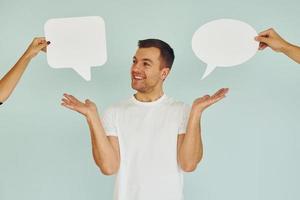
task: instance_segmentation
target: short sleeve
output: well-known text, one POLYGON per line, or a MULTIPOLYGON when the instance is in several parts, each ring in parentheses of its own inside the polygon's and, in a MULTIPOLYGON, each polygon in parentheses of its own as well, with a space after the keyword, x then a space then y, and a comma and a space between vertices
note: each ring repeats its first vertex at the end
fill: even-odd
POLYGON ((115 136, 119 135, 117 133, 116 116, 116 108, 112 107, 110 107, 105 110, 104 111, 102 116, 101 119, 102 124, 104 129, 107 136, 115 136))
POLYGON ((182 109, 181 107, 181 112, 179 116, 181 116, 180 124, 179 125, 178 134, 184 134, 186 133, 187 125, 189 118, 189 116, 191 108, 188 104, 183 104, 182 109))

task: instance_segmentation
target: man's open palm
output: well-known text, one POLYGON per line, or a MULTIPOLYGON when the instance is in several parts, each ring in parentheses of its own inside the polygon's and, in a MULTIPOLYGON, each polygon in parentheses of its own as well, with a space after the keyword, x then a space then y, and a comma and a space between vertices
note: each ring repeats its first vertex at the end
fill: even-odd
POLYGON ((230 90, 227 88, 223 88, 219 90, 216 93, 211 96, 210 95, 206 95, 202 97, 196 99, 193 104, 193 107, 198 110, 202 112, 204 110, 211 105, 215 103, 224 98, 227 93, 230 90))
POLYGON ((94 111, 98 111, 97 110, 96 104, 91 101, 87 99, 84 103, 80 101, 76 98, 73 96, 68 94, 64 94, 64 99, 63 97, 61 105, 70 109, 78 112, 86 116, 90 113, 94 111))

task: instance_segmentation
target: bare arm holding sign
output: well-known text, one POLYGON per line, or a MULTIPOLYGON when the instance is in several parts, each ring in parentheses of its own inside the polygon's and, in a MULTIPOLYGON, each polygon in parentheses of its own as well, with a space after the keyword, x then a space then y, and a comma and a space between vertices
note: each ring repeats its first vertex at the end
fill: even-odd
POLYGON ((49 43, 51 42, 47 42, 44 37, 38 37, 40 38, 35 38, 21 57, 17 62, 10 70, 1 80, 0 78, 0 104, 1 104, 5 101, 6 101, 13 91, 21 77, 28 65, 32 58, 36 56, 41 50, 45 52, 46 52, 46 48, 49 43))
POLYGON ((255 39, 260 42, 259 49, 259 50, 263 50, 267 47, 269 47, 274 51, 283 53, 293 60, 299 64, 300 64, 300 47, 292 44, 283 39, 274 29, 270 28, 270 29, 264 31, 260 33, 259 34, 255 39))

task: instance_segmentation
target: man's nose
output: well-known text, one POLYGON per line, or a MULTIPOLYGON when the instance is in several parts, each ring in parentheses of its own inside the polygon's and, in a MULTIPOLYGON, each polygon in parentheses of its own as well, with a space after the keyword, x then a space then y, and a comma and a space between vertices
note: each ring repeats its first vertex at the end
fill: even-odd
POLYGON ((132 71, 135 72, 140 72, 141 71, 141 67, 140 64, 136 63, 132 65, 132 71))

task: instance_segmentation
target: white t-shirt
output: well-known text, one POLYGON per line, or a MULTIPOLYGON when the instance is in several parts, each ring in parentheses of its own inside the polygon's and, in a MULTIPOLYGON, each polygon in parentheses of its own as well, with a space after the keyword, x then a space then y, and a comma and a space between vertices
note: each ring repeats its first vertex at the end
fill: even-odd
POLYGON ((177 138, 178 134, 185 133, 190 110, 190 106, 164 95, 157 100, 152 102, 140 102, 133 96, 129 99, 109 107, 103 114, 102 123, 107 135, 118 137, 120 150, 120 167, 116 177, 114 197, 115 200, 183 200, 183 172, 180 168, 177 162, 177 138))

